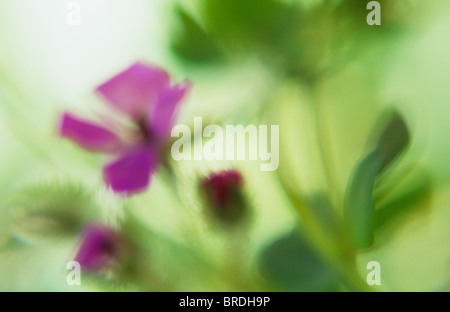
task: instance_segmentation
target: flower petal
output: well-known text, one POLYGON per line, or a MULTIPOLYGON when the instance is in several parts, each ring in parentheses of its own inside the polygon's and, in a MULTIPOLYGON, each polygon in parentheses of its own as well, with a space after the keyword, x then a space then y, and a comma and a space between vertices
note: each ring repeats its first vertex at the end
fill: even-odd
POLYGON ((97 88, 97 91, 110 103, 119 110, 133 117, 137 117, 142 114, 146 114, 150 106, 155 102, 159 90, 166 88, 170 82, 170 77, 164 70, 141 63, 137 63, 119 74, 97 88))
POLYGON ((109 130, 101 126, 79 119, 68 113, 64 113, 62 117, 60 132, 61 136, 69 139, 75 142, 82 147, 90 151, 109 152, 113 151, 118 148, 121 144, 119 137, 109 130))
POLYGON ((146 146, 141 146, 131 151, 118 160, 108 165, 104 169, 104 179, 107 185, 110 186, 115 193, 120 193, 133 194, 145 190, 150 182, 151 175, 156 171, 158 163, 158 158, 156 153, 146 146))
POLYGON ((151 113, 149 117, 150 120, 149 123, 153 135, 162 140, 166 139, 170 134, 171 129, 176 119, 178 105, 184 97, 191 87, 191 83, 185 81, 185 83, 166 88, 159 93, 157 101, 154 109, 151 113))

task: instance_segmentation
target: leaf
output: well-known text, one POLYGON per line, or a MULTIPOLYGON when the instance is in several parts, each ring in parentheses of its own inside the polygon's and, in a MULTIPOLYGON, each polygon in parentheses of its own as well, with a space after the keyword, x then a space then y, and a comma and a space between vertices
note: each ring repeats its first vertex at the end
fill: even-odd
POLYGON ((408 179, 400 189, 377 205, 375 212, 375 222, 374 226, 376 230, 384 225, 390 220, 398 216, 403 215, 415 209, 418 209, 422 207, 427 207, 431 199, 431 194, 432 188, 429 176, 420 171, 419 174, 408 179))
POLYGON ((211 38, 205 31, 185 10, 178 8, 177 13, 179 22, 181 25, 181 32, 175 35, 172 41, 172 49, 178 56, 188 62, 201 63, 210 63, 219 59, 222 54, 211 38))
POLYGON ((344 217, 346 228, 354 244, 360 248, 366 248, 373 244, 373 222, 374 210, 373 189, 375 180, 381 169, 382 165, 382 158, 378 150, 364 158, 358 166, 354 174, 352 182, 346 194, 344 209, 344 217))
POLYGON ((78 186, 67 183, 61 184, 54 184, 38 185, 17 191, 9 200, 9 215, 11 227, 13 235, 23 240, 33 243, 40 243, 57 239, 64 239, 71 238, 78 235, 86 223, 98 217, 98 209, 94 204, 91 195, 78 186))
POLYGON ((262 274, 275 285, 284 291, 300 292, 307 291, 328 291, 335 290, 337 286, 337 276, 309 246, 297 232, 293 232, 275 241, 262 252, 260 260, 260 266, 262 274))
POLYGON ((351 182, 347 188, 344 205, 344 218, 346 229, 351 239, 355 245, 360 248, 367 248, 371 246, 373 242, 375 221, 374 216, 374 209, 375 205, 373 196, 374 184, 376 179, 383 170, 387 169, 394 159, 404 151, 409 142, 409 133, 405 123, 400 115, 393 113, 387 125, 382 132, 378 140, 374 149, 366 156, 362 160, 357 166, 351 182))

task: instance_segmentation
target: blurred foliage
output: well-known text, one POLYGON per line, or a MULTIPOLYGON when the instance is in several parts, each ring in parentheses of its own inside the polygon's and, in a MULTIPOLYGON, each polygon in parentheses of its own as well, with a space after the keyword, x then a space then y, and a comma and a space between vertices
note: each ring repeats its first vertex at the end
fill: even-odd
POLYGON ((410 214, 414 212, 413 210, 428 208, 431 206, 432 186, 429 175, 428 173, 422 170, 416 169, 418 172, 409 177, 406 183, 400 187, 393 195, 389 196, 376 205, 374 220, 374 228, 377 229, 396 218, 402 217, 405 218, 410 214))
POLYGON ((216 47, 231 58, 239 56, 257 57, 267 66, 276 72, 307 81, 315 81, 322 75, 341 67, 356 56, 363 48, 355 42, 372 41, 381 36, 387 36, 401 28, 399 22, 395 22, 399 14, 399 6, 387 0, 380 2, 383 16, 389 16, 381 29, 366 27, 366 2, 358 0, 336 1, 322 1, 310 6, 300 1, 262 0, 230 0, 226 1, 216 0, 197 0, 197 9, 195 16, 199 16, 199 22, 195 22, 193 17, 181 8, 177 17, 184 26, 184 31, 174 35, 174 50, 181 58, 203 64, 208 62, 219 54, 216 47))
POLYGON ((22 241, 37 244, 45 242, 49 243, 54 242, 59 239, 72 239, 77 237, 87 223, 99 218, 100 212, 89 193, 79 186, 68 183, 60 184, 47 183, 28 187, 24 189, 17 190, 9 199, 7 203, 12 235, 22 241))
POLYGON ((174 51, 188 61, 196 63, 205 63, 207 64, 211 62, 218 61, 221 56, 220 52, 211 39, 197 22, 182 8, 178 8, 177 13, 180 23, 179 27, 180 29, 179 34, 173 40, 172 47, 174 51))

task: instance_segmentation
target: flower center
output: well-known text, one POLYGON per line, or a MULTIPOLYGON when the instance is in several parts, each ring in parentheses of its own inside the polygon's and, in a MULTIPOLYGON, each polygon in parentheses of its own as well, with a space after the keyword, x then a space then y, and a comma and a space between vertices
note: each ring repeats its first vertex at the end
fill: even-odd
POLYGON ((148 126, 146 119, 141 117, 136 120, 136 122, 139 132, 142 136, 144 141, 149 142, 151 142, 152 141, 154 137, 151 131, 148 126))

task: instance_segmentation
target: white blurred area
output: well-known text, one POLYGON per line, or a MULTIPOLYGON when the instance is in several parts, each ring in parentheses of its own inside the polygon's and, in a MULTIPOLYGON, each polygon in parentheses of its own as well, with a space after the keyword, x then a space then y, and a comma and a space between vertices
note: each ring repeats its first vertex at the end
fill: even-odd
POLYGON ((166 0, 54 0, 1 0, 0 5, 0 67, 3 75, 7 75, 33 96, 40 95, 44 96, 49 95, 61 101, 69 100, 88 93, 100 82, 138 59, 143 59, 157 63, 164 63, 163 49, 153 48, 163 44, 167 19, 160 14, 168 10, 161 10, 161 6, 171 4, 166 0), (79 3, 81 7, 81 26, 70 26, 66 19, 71 12, 67 5, 71 2, 79 3))

